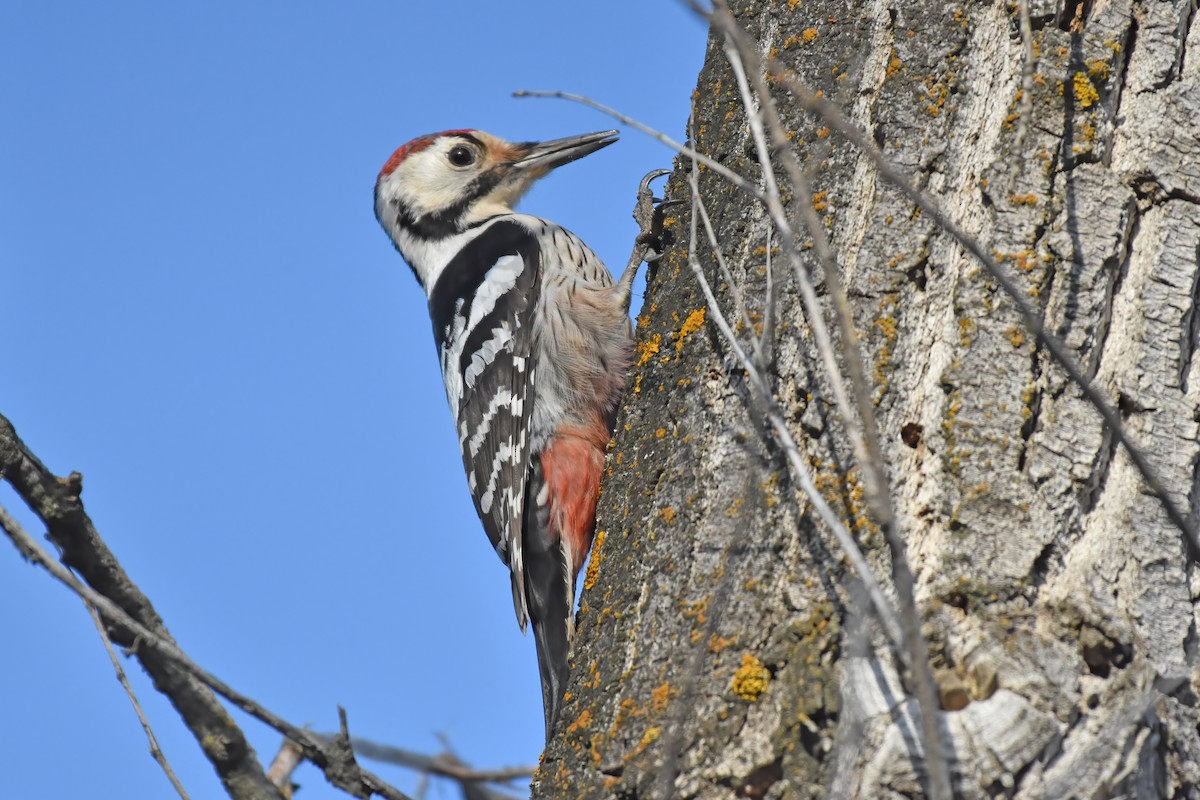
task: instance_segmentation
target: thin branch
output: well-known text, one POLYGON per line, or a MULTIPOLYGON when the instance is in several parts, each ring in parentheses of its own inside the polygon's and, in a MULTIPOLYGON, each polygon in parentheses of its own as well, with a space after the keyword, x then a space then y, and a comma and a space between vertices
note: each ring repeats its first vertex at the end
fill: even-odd
POLYGON ((285 721, 197 665, 173 642, 150 602, 133 583, 93 527, 79 499, 82 479, 77 473, 63 480, 49 472, 21 441, 9 421, 0 414, 0 473, 47 526, 50 538, 62 549, 64 561, 87 578, 88 586, 40 548, 19 526, 2 525, 22 555, 40 566, 98 610, 112 626, 111 636, 123 646, 132 648, 139 661, 179 711, 234 798, 280 798, 279 791, 267 778, 243 734, 210 691, 215 691, 252 716, 290 738, 303 748, 306 758, 320 768, 331 783, 353 794, 366 790, 393 800, 410 800, 403 793, 371 773, 350 763, 310 732, 285 721), (134 617, 124 606, 135 609, 144 622, 134 617), (121 606, 107 595, 121 597, 121 606))
POLYGON ((662 133, 640 122, 596 101, 584 96, 567 92, 519 90, 513 93, 514 98, 553 98, 562 99, 583 104, 601 112, 659 141, 668 147, 699 162, 757 198, 763 200, 762 193, 755 184, 717 161, 679 143, 662 133))
MULTIPOLYGON (((864 556, 851 535, 816 487, 808 466, 800 452, 768 383, 742 347, 720 308, 695 254, 694 246, 689 246, 688 261, 704 295, 713 320, 723 335, 765 406, 766 414, 804 494, 844 551, 860 580, 890 642, 898 649, 901 641, 900 629, 895 614, 864 556)), ((694 169, 691 174, 693 202, 700 204, 697 173, 694 169)), ((709 244, 716 248, 717 243, 711 239, 709 244)))
MULTIPOLYGON (((819 518, 826 524, 845 551, 853 567, 863 583, 873 607, 883 624, 884 632, 898 651, 902 652, 899 626, 894 613, 856 543, 812 483, 805 464, 765 381, 743 350, 726 321, 723 333, 728 330, 726 338, 731 340, 731 347, 757 390, 771 403, 768 416, 802 484, 802 489, 813 504, 819 518)), ((705 165, 716 164, 711 159, 677 143, 659 132, 616 111, 583 96, 564 92, 519 92, 516 96, 543 97, 564 99, 588 105, 675 148, 681 154, 705 165)), ((764 193, 740 175, 733 174, 731 182, 765 203, 764 193)), ((709 306, 719 314, 715 298, 708 287, 706 294, 709 306)), ((702 270, 698 272, 702 289, 709 286, 702 270)), ((713 169, 724 177, 730 177, 724 173, 713 169)), ((693 265, 693 272, 697 271, 698 265, 693 265)))
MULTIPOLYGON (((785 131, 778 109, 765 81, 763 64, 753 43, 735 22, 723 0, 714 3, 713 20, 726 36, 726 51, 737 78, 749 119, 764 119, 770 129, 773 150, 780 155, 793 187, 794 203, 811 237, 821 266, 834 310, 861 430, 853 425, 851 409, 845 399, 835 354, 822 346, 821 353, 847 427, 851 432, 858 462, 863 475, 868 505, 888 544, 905 645, 900 657, 906 662, 921 714, 921 736, 927 769, 929 795, 935 800, 950 800, 953 794, 949 764, 940 732, 938 698, 915 596, 915 578, 908 561, 905 541, 898 528, 870 391, 863 367, 863 359, 850 306, 825 229, 810 200, 811 189, 785 131), (756 115, 746 79, 747 71, 752 75, 760 107, 756 115)), ((797 275, 813 332, 824 327, 820 307, 799 258, 800 252, 783 210, 775 182, 761 121, 750 125, 768 183, 768 204, 797 275)))
POLYGON ((778 285, 773 275, 772 252, 772 239, 773 227, 768 223, 765 247, 765 299, 759 349, 763 360, 762 369, 769 374, 774 361, 775 325, 778 285))
MULTIPOLYGON (((730 295, 734 302, 735 310, 742 325, 752 333, 749 342, 754 351, 755 360, 760 369, 764 369, 764 356, 759 338, 753 335, 753 325, 748 315, 741 292, 737 285, 720 248, 714 246, 712 250, 720 272, 728 287, 730 295)), ((716 235, 706 208, 703 203, 696 203, 694 198, 693 207, 697 213, 693 216, 692 224, 694 228, 697 216, 703 223, 707 237, 710 242, 716 242, 716 235)))
POLYGON ((1032 39, 1032 30, 1028 0, 1018 0, 1019 21, 1023 50, 1022 77, 1022 91, 1017 129, 1014 139, 1013 152, 1021 154, 1027 131, 1028 124, 1032 113, 1032 96, 1035 61, 1032 39))
POLYGON ((286 798, 291 798, 295 790, 295 785, 291 779, 293 773, 303 761, 303 752, 300 746, 291 740, 285 738, 267 770, 267 776, 286 798))
MULTIPOLYGON (((0 526, 25 558, 48 571, 111 622, 116 622, 124 628, 123 633, 132 633, 128 641, 144 644, 165 655, 174 649, 173 645, 163 640, 140 624, 107 598, 82 583, 65 567, 49 556, 21 526, 4 510, 0 508, 0 526)), ((239 774, 232 777, 218 767, 218 771, 228 792, 236 799, 256 800, 260 798, 277 798, 278 794, 268 782, 263 786, 253 782, 254 772, 248 769, 239 770, 239 774)), ((228 725, 240 735, 240 731, 229 721, 228 725)), ((0 423, 7 421, 0 417, 0 423)), ((259 774, 266 780, 260 769, 259 774)))
POLYGON ((482 783, 502 783, 530 777, 537 767, 531 766, 518 766, 494 769, 476 769, 462 762, 448 752, 433 757, 394 746, 381 744, 358 737, 352 737, 351 742, 355 752, 360 757, 378 762, 391 764, 454 780, 482 783))
MULTIPOLYGON (((126 693, 147 738, 150 753, 163 771, 174 789, 183 800, 189 800, 189 796, 176 775, 161 749, 151 726, 117 656, 99 613, 90 603, 87 607, 115 671, 117 679, 126 693)), ((6 529, 10 525, 17 525, 16 521, 9 517, 3 508, 0 508, 0 514, 3 518, 1 523, 6 529)))
MULTIPOLYGON (((110 623, 132 635, 131 640, 136 642, 135 654, 141 659, 144 649, 149 649, 165 657, 244 711, 292 739, 303 749, 307 758, 321 768, 334 761, 321 740, 309 732, 292 725, 236 691, 195 663, 174 644, 146 628, 107 598, 81 582, 68 570, 52 558, 6 513, 0 510, 0 525, 20 552, 33 562, 47 570, 54 577, 99 611, 110 623)), ((410 800, 405 795, 364 770, 362 774, 363 787, 390 800, 410 800)))

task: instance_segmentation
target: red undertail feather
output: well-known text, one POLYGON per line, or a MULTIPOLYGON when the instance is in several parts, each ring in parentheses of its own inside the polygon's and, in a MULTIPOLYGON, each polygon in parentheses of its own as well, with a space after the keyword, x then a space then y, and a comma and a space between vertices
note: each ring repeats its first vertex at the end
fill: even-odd
POLYGON ((541 462, 548 493, 552 528, 570 548, 575 573, 572 578, 577 576, 591 546, 595 528, 595 517, 605 456, 605 450, 611 434, 598 414, 592 425, 562 427, 541 455, 541 462))

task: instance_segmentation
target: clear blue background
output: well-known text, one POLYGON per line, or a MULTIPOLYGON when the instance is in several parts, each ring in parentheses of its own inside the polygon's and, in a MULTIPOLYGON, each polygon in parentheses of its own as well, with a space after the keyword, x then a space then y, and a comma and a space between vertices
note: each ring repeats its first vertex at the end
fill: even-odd
MULTIPOLYGON (((433 753, 443 732, 463 759, 482 767, 536 762, 542 743, 542 709, 532 640, 517 631, 506 574, 473 515, 437 367, 423 296, 372 216, 372 187, 378 169, 393 149, 419 133, 470 126, 513 139, 549 138, 619 126, 594 111, 559 100, 511 99, 515 89, 557 89, 588 94, 681 139, 706 38, 703 24, 672 0, 595 3, 434 3, 365 1, 348 3, 11 2, 0 5, 0 407, 51 470, 84 473, 84 502, 101 532, 195 660, 292 722, 331 731, 341 703, 357 736, 433 753)), ((80 601, 5 545, 0 548, 0 797, 145 798, 172 796, 80 601)), ((626 132, 620 143, 551 175, 521 206, 572 228, 617 270, 625 263, 635 231, 629 213, 641 174, 670 164, 672 152, 638 133, 626 132)), ((133 661, 125 662, 166 753, 194 798, 222 797, 220 783, 175 714, 133 661)), ((237 713, 263 762, 281 741, 276 733, 237 713)), ((305 800, 341 796, 307 765, 296 774, 305 800)), ((368 764, 409 792, 417 782, 399 768, 368 764)), ((20 501, 4 486, 0 503, 17 512, 20 501)))

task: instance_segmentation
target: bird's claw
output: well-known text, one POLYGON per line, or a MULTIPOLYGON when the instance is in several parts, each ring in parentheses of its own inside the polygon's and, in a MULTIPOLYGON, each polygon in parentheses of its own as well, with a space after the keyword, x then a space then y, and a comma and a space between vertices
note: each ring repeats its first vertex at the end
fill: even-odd
POLYGON ((644 248, 645 256, 642 260, 650 264, 662 257, 664 248, 662 240, 666 209, 672 206, 681 204, 682 200, 672 200, 654 197, 649 184, 654 180, 670 173, 669 169, 657 169, 649 172, 642 178, 637 195, 637 202, 633 215, 640 228, 636 241, 637 245, 644 248))

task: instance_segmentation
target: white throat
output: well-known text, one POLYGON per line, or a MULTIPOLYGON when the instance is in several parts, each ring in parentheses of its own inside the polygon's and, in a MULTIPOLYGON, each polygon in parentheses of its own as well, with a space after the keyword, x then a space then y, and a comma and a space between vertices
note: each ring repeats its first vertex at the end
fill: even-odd
POLYGON ((413 235, 403 228, 396 239, 398 250, 415 272, 428 298, 441 275, 450 262, 467 243, 488 229, 498 217, 495 217, 484 224, 450 236, 434 240, 427 239, 413 235))

